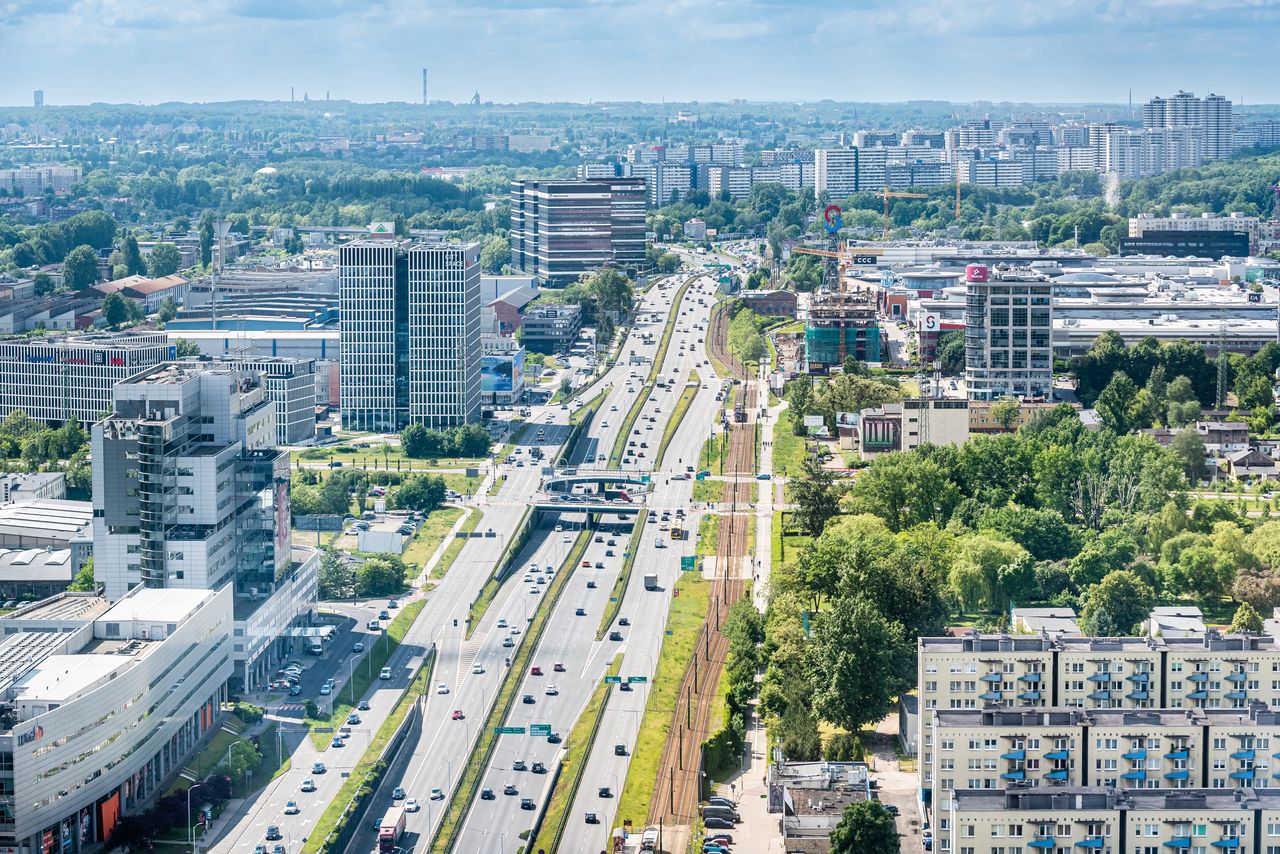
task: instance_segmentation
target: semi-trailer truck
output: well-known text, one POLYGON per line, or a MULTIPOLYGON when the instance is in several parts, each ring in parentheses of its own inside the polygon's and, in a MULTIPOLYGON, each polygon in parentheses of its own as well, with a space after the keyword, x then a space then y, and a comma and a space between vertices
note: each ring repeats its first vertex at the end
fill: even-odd
POLYGON ((406 815, 403 807, 394 806, 387 811, 380 824, 378 832, 378 851, 383 852, 391 852, 396 850, 399 841, 404 832, 406 825, 406 815))

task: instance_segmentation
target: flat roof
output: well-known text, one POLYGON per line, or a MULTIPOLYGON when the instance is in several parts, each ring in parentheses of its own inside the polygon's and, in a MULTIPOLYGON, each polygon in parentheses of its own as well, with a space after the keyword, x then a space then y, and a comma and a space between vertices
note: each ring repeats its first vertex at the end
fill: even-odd
POLYGON ((68 582, 72 581, 71 553, 70 549, 14 549, 0 548, 0 582, 68 582))
POLYGON ((92 525, 93 511, 91 502, 48 499, 37 499, 28 501, 18 501, 0 506, 0 532, 20 533, 33 532, 74 534, 92 525))
POLYGON ((48 656, 31 672, 18 680, 14 686, 16 700, 28 702, 41 701, 65 703, 70 701, 116 670, 134 663, 130 657, 102 654, 61 654, 48 656))
POLYGON ((50 620, 65 621, 78 620, 89 622, 108 610, 110 603, 104 598, 95 595, 64 592, 21 608, 3 617, 0 620, 17 621, 45 621, 50 620))
POLYGON ((214 591, 191 589, 178 589, 145 588, 136 589, 98 618, 98 622, 115 621, 159 622, 176 623, 184 619, 206 600, 214 595, 214 591))

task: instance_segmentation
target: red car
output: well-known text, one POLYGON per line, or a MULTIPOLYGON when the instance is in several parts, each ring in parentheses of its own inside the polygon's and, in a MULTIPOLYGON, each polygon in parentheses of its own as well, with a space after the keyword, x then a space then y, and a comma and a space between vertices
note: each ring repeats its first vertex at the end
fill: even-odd
POLYGON ((530 673, 533 676, 542 676, 543 674, 542 668, 539 666, 532 666, 530 673))
POLYGON ((463 720, 464 716, 461 709, 455 709, 452 713, 452 720, 463 720))
POLYGON ((583 560, 581 564, 582 567, 586 568, 590 568, 592 563, 588 560, 583 560))

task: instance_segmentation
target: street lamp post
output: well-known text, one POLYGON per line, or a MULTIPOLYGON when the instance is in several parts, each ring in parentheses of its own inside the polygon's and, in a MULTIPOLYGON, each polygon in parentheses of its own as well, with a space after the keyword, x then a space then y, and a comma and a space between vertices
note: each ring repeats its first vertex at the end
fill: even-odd
POLYGON ((189 845, 193 853, 195 849, 194 842, 194 826, 191 820, 191 795, 194 790, 203 786, 203 783, 197 783, 187 788, 187 822, 189 834, 189 845))

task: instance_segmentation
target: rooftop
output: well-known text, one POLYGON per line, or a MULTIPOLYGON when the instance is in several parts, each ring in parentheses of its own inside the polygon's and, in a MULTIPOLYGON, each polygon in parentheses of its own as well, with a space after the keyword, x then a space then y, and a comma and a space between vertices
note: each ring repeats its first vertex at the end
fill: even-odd
POLYGON ((62 593, 18 609, 0 619, 6 621, 76 621, 89 622, 109 609, 110 603, 105 599, 96 595, 79 593, 62 593))
POLYGON ((101 616, 98 621, 127 622, 174 623, 182 621, 212 595, 211 591, 195 589, 142 588, 134 591, 114 605, 109 611, 101 616))
POLYGON ((59 533, 71 536, 92 525, 92 502, 45 499, 36 500, 14 502, 0 506, 0 533, 31 536, 53 533, 59 533))

